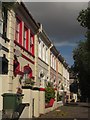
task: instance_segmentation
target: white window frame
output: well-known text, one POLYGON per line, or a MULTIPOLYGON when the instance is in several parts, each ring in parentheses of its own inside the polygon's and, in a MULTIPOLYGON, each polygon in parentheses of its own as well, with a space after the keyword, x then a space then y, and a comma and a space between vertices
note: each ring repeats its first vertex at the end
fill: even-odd
POLYGON ((42 60, 45 61, 45 44, 43 42, 42 47, 42 60))
POLYGON ((39 37, 38 46, 38 57, 41 58, 42 56, 42 43, 40 38, 39 37))
POLYGON ((30 33, 30 51, 32 54, 32 47, 31 47, 34 43, 33 38, 30 33))
POLYGON ((48 65, 48 48, 46 46, 46 62, 48 65))
POLYGON ((52 52, 51 54, 51 68, 52 66, 53 61, 52 56, 52 52))
POLYGON ((52 58, 53 59, 52 66, 54 70, 54 54, 52 58))

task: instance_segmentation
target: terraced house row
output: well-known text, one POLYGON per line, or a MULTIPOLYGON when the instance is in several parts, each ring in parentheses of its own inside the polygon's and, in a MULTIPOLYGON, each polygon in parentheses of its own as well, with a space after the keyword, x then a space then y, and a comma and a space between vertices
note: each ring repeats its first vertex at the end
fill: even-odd
MULTIPOLYGON (((18 117, 25 118, 39 117, 40 114, 43 114, 52 110, 59 106, 60 104, 57 100, 57 93, 62 96, 62 102, 64 99, 66 93, 69 98, 69 69, 67 64, 63 57, 61 55, 51 41, 43 29, 41 24, 36 22, 28 10, 25 6, 23 2, 6 2, 8 3, 2 2, 4 3, 0 3, 0 56, 0 104, 0 111, 2 111, 3 107, 3 99, 2 94, 10 93, 11 95, 16 93, 24 95, 22 101, 22 102, 26 106, 24 106, 22 111, 18 117), (47 107, 45 107, 45 90, 46 86, 50 83, 53 87, 55 91, 55 98, 52 105, 47 107)), ((9 108, 7 108, 7 111, 9 111, 9 108)), ((7 114, 12 114, 12 112, 11 112, 7 114)))

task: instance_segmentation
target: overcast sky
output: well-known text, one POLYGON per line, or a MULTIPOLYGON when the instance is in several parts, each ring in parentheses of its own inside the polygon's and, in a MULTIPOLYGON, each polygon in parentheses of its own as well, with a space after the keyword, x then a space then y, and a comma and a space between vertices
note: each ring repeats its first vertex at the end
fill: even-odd
POLYGON ((79 14, 79 12, 83 9, 85 9, 88 5, 89 4, 85 2, 81 3, 83 2, 51 2, 40 2, 28 2, 30 3, 25 3, 32 15, 38 23, 39 22, 43 24, 43 27, 50 39, 51 39, 58 50, 66 60, 69 65, 72 65, 73 63, 72 52, 73 48, 77 45, 77 42, 84 39, 85 31, 85 29, 81 27, 80 26, 76 19, 79 14))

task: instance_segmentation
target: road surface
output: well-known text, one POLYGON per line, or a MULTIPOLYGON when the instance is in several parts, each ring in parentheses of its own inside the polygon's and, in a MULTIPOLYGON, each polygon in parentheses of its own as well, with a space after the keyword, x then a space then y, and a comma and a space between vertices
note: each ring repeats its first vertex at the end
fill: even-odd
POLYGON ((63 120, 63 117, 65 120, 69 119, 68 120, 71 118, 73 118, 73 120, 89 120, 90 118, 89 116, 90 112, 89 113, 90 109, 89 111, 90 107, 88 103, 79 103, 75 104, 71 103, 72 104, 67 104, 58 108, 55 110, 48 113, 44 115, 41 115, 40 118, 50 118, 48 119, 53 118, 59 118, 57 119, 62 118, 61 120, 63 120))

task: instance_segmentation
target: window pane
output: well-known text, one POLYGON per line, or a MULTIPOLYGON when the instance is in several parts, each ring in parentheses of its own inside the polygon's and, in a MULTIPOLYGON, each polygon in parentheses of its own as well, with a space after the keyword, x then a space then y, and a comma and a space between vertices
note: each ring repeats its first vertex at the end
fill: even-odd
POLYGON ((23 46, 24 47, 26 48, 26 44, 27 34, 27 29, 28 28, 24 27, 24 35, 23 46))
POLYGON ((39 52, 39 56, 41 59, 42 49, 42 44, 40 40, 39 43, 39 47, 38 48, 39 52))
POLYGON ((19 42, 20 30, 20 21, 17 17, 16 22, 16 33, 15 38, 17 42, 19 42))

